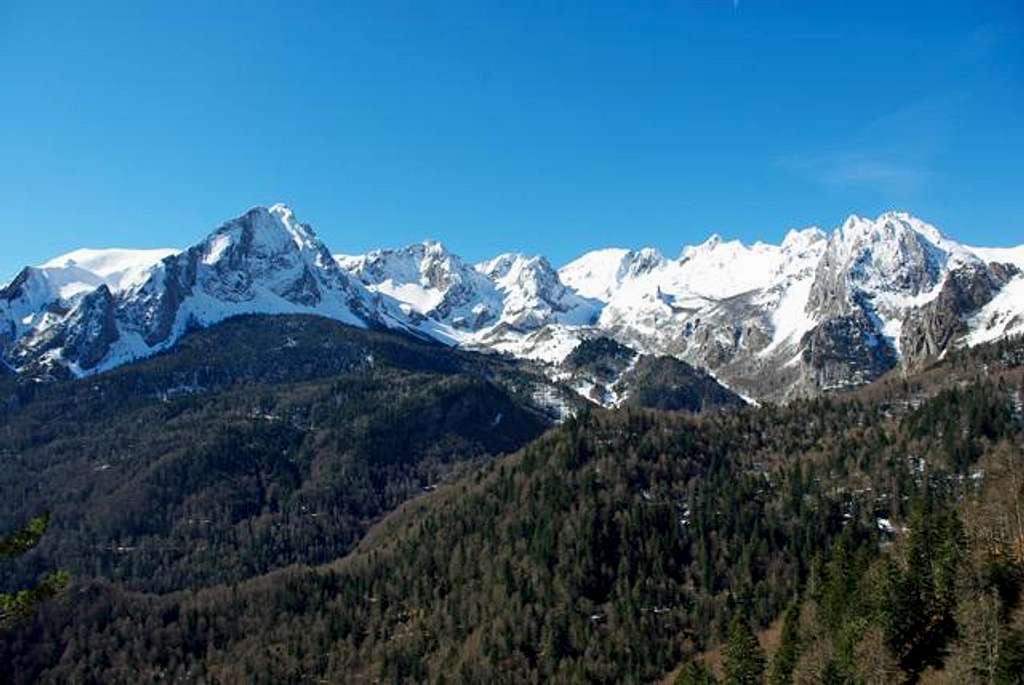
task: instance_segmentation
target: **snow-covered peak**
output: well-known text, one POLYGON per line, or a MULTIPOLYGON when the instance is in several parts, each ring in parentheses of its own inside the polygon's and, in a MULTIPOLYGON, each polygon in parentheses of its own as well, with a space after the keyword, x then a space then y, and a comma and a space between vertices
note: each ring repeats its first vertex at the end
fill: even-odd
POLYGON ((146 268, 168 256, 179 253, 179 250, 170 248, 156 249, 123 249, 117 248, 99 249, 81 248, 49 260, 41 265, 41 268, 56 268, 76 266, 105 278, 133 269, 146 268))
POLYGON ((428 239, 422 243, 425 255, 436 259, 445 258, 451 254, 447 249, 440 241, 428 239))
POLYGON ((937 245, 947 242, 952 242, 945 236, 934 226, 916 217, 905 211, 888 211, 883 213, 876 219, 875 223, 896 224, 909 228, 919 234, 922 235, 931 242, 937 245))
POLYGON ((666 260, 660 252, 653 248, 643 248, 636 251, 619 248, 608 248, 589 252, 562 267, 559 271, 559 277, 563 283, 585 297, 608 301, 612 295, 624 282, 642 277, 664 267, 666 260))
POLYGON ((856 214, 849 214, 837 231, 848 240, 852 240, 854 236, 860 235, 870 230, 872 224, 871 220, 856 214))
POLYGON ((651 272, 665 265, 665 257, 657 250, 653 248, 643 248, 639 250, 631 253, 625 267, 625 271, 623 275, 636 276, 651 272))
POLYGON ((357 256, 335 256, 340 266, 373 291, 391 298, 401 312, 435 318, 460 328, 466 327, 473 328, 494 317, 497 297, 494 285, 489 279, 437 241, 428 240, 399 249, 384 249, 357 256))
POLYGON ((565 265, 558 272, 563 283, 585 297, 591 297, 606 300, 619 282, 623 268, 632 252, 622 248, 607 248, 588 252, 565 265))
POLYGON ((374 250, 364 255, 336 255, 335 258, 342 267, 351 272, 366 284, 377 284, 389 280, 400 282, 426 280, 425 284, 438 285, 434 280, 445 272, 449 274, 457 274, 471 268, 458 257, 450 252, 439 241, 427 240, 398 249, 382 249, 374 250))
POLYGON ((832 241, 844 244, 848 249, 853 250, 869 244, 895 244, 906 240, 908 236, 916 236, 953 257, 969 261, 971 260, 970 250, 959 243, 947 237, 934 226, 904 211, 887 211, 872 219, 851 215, 832 236, 832 241))
POLYGON ((781 247, 760 242, 748 245, 738 240, 726 240, 716 233, 698 245, 684 247, 678 260, 667 261, 657 250, 646 248, 642 250, 608 249, 590 252, 564 266, 559 272, 562 281, 581 295, 609 302, 621 297, 625 299, 623 306, 636 301, 664 302, 666 297, 681 302, 692 298, 721 299, 769 286, 783 275, 806 269, 808 261, 817 259, 826 244, 826 235, 817 227, 790 231, 781 247))
POLYGON ((782 250, 786 252, 796 253, 800 253, 815 245, 827 240, 827 234, 817 226, 813 226, 803 229, 793 229, 788 231, 781 245, 782 250))
POLYGON ((473 268, 458 256, 448 251, 441 243, 429 240, 399 249, 376 250, 361 256, 349 259, 342 264, 359 277, 366 284, 377 284, 389 281, 396 283, 405 282, 415 282, 444 291, 453 285, 472 277, 473 268))
POLYGON ((1016 247, 1000 248, 987 248, 973 247, 967 248, 973 253, 987 263, 1002 263, 1013 264, 1024 271, 1024 245, 1020 245, 1016 247))
MULTIPOLYGON (((281 227, 299 249, 318 249, 321 244, 311 226, 298 222, 291 208, 284 204, 278 203, 267 208, 266 213, 275 221, 268 225, 273 236, 278 232, 274 229, 281 227)), ((256 208, 259 213, 262 208, 256 208)))
POLYGON ((936 287, 951 268, 980 261, 971 251, 958 243, 945 237, 934 227, 904 212, 885 212, 873 220, 855 216, 849 217, 830 239, 824 267, 836 274, 832 278, 845 273, 847 279, 858 288, 870 293, 893 293, 908 297, 915 297, 936 287))
POLYGON ((82 248, 49 260, 39 267, 49 275, 51 282, 60 284, 61 295, 66 298, 91 290, 101 284, 105 284, 114 292, 134 286, 141 282, 152 267, 165 258, 178 253, 176 249, 165 248, 161 249, 96 249, 82 248))
POLYGON ((909 225, 892 214, 884 214, 874 220, 854 215, 849 216, 838 231, 833 234, 832 241, 843 247, 849 252, 871 244, 878 244, 891 243, 898 241, 901 237, 913 232, 909 225))
POLYGON ((833 236, 833 242, 849 253, 865 247, 890 244, 894 244, 905 237, 913 233, 908 224, 891 215, 883 215, 874 221, 856 216, 850 216, 833 236))
POLYGON ((300 253, 312 256, 318 266, 327 266, 321 258, 325 254, 329 255, 311 227, 297 221, 291 209, 281 203, 268 207, 254 207, 241 216, 225 223, 200 244, 203 263, 209 265, 225 263, 229 268, 238 268, 244 264, 262 263, 262 268, 272 268, 274 260, 283 255, 300 253))
POLYGON ((377 250, 361 256, 336 255, 337 263, 371 290, 381 296, 381 305, 409 319, 414 327, 442 341, 503 349, 504 344, 518 345, 522 336, 549 324, 583 325, 596 318, 596 305, 566 288, 547 258, 508 252, 473 266, 434 241, 427 241, 396 250, 377 250))
POLYGON ((699 245, 688 245, 683 247, 680 256, 680 260, 684 260, 715 253, 723 244, 727 246, 727 249, 733 249, 741 248, 743 244, 738 241, 724 241, 719 233, 713 233, 699 245))
POLYGON ((494 281, 506 278, 513 270, 521 271, 524 265, 530 258, 521 253, 510 252, 508 253, 503 253, 489 260, 487 260, 476 265, 476 270, 494 281))
POLYGON ((544 256, 529 256, 519 253, 504 253, 478 266, 479 271, 490 278, 500 287, 508 288, 515 287, 536 289, 545 287, 558 282, 557 272, 544 256))
MULTIPOLYGON (((253 313, 314 313, 362 327, 371 321, 386 325, 401 325, 373 307, 369 293, 346 276, 310 227, 300 223, 286 205, 257 207, 221 225, 200 242, 181 253, 168 255, 140 273, 138 281, 116 292, 103 282, 74 301, 59 307, 61 315, 51 322, 46 320, 21 336, 13 353, 26 358, 47 353, 54 341, 65 340, 56 359, 77 375, 92 373, 168 348, 191 327, 211 325, 234 315, 253 313)), ((108 269, 119 266, 110 254, 108 269)), ((59 269, 76 269, 67 265, 59 269)))
POLYGON ((37 294, 45 291, 48 297, 57 297, 68 301, 83 293, 88 292, 105 283, 106 279, 100 275, 72 263, 59 267, 52 266, 32 267, 25 268, 27 277, 25 285, 37 294))
POLYGON ((121 249, 79 249, 47 261, 38 267, 27 267, 2 291, 0 307, 0 329, 9 328, 7 335, 17 338, 31 332, 40 330, 59 320, 61 314, 72 310, 79 300, 101 287, 116 293, 144 282, 154 267, 162 259, 178 252, 170 249, 137 250, 121 249))
MULTIPOLYGON (((25 267, 15 279, 0 290, 0 345, 7 339, 15 339, 30 331, 35 330, 53 321, 55 313, 68 310, 68 303, 60 294, 61 284, 53 279, 46 269, 34 267, 25 267)), ((80 277, 87 278, 91 275, 83 272, 80 277)))
POLYGON ((564 294, 566 289, 560 280, 556 271, 545 257, 539 256, 530 257, 519 253, 505 253, 483 264, 482 272, 492 280, 499 290, 522 302, 549 302, 560 299, 564 294))
POLYGON ((479 265, 478 270, 492 280, 504 299, 501 321, 514 329, 522 331, 531 330, 550 323, 588 324, 596 317, 599 310, 598 303, 587 299, 568 289, 561 280, 558 273, 546 258, 541 256, 529 257, 519 253, 506 253, 479 265))
POLYGON ((749 246, 738 240, 723 241, 718 235, 714 235, 699 246, 685 248, 672 276, 669 292, 687 292, 710 298, 724 298, 768 286, 779 267, 782 257, 780 247, 759 242, 749 246))

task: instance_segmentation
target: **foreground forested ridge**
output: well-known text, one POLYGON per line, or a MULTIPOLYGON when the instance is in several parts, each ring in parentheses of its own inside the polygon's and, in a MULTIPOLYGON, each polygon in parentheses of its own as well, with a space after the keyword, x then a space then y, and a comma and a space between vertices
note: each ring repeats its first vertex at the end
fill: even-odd
MULTIPOLYGON (((3 588, 26 587, 45 569, 66 568, 77 578, 102 577, 141 591, 162 592, 242 580, 290 563, 321 563, 344 555, 381 513, 498 453, 514 451, 551 424, 545 408, 532 401, 539 380, 519 364, 498 358, 464 354, 391 335, 362 331, 312 317, 254 317, 234 320, 188 337, 173 352, 87 380, 56 384, 10 383, 1 415, 0 516, 13 527, 49 509, 52 527, 36 549, 17 562, 0 565, 3 588)), ((542 385, 558 402, 557 388, 542 385)))
MULTIPOLYGON (((695 418, 646 410, 586 411, 510 457, 487 462, 458 481, 408 503, 373 529, 355 552, 329 566, 280 570, 251 580, 159 596, 127 592, 121 584, 85 579, 0 643, 11 682, 86 680, 175 679, 196 682, 290 682, 327 681, 440 682, 649 682, 677 672, 684 680, 700 668, 682 665, 724 644, 723 655, 742 654, 743 621, 757 631, 785 616, 781 639, 762 664, 772 682, 891 682, 941 676, 949 682, 1016 682, 1022 652, 1021 579, 1021 354, 1020 341, 958 356, 914 379, 885 381, 856 394, 695 418)), ((727 671, 740 665, 726 657, 727 671)))
MULTIPOLYGON (((0 517, 16 526, 45 510, 53 510, 53 528, 37 550, 18 563, 0 566, 0 587, 21 588, 57 562, 78 577, 101 577, 143 592, 167 592, 245 579, 293 563, 321 564, 347 553, 375 520, 402 502, 457 477, 498 454, 512 452, 540 434, 552 421, 587 402, 522 361, 460 351, 387 333, 359 330, 318 317, 242 317, 189 335, 172 352, 89 379, 45 384, 10 377, 0 387, 0 455, 6 467, 0 473, 0 517)), ((739 398, 715 384, 691 409, 706 409, 739 402, 739 398)))

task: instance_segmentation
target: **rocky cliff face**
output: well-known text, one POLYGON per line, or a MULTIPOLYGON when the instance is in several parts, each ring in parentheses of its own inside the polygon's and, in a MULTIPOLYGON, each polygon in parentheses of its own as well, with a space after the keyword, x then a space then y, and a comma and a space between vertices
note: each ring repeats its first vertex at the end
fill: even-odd
POLYGON ((874 380, 895 366, 898 358, 895 350, 889 342, 877 332, 870 318, 862 311, 856 310, 848 314, 828 317, 806 334, 801 341, 800 361, 806 368, 807 373, 801 384, 806 390, 839 388, 859 385, 874 380))
POLYGON ((1015 265, 994 263, 989 265, 968 264, 949 272, 936 298, 910 313, 903 325, 900 342, 905 362, 908 367, 918 367, 929 360, 939 356, 960 338, 970 332, 970 317, 992 301, 998 292, 1021 273, 1015 265))

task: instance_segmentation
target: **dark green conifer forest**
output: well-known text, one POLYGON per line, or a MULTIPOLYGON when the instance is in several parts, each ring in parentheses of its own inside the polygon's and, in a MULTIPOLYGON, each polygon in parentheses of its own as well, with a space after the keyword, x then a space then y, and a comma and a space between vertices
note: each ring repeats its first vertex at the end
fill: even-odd
POLYGON ((726 406, 698 414, 632 405, 611 411, 574 405, 572 417, 555 425, 538 399, 536 374, 520 364, 337 327, 314 331, 282 321, 262 326, 263 335, 296 340, 296 362, 282 373, 279 358, 239 363, 230 375, 200 362, 234 335, 243 350, 252 332, 239 320, 188 339, 180 351, 92 379, 42 388, 5 390, 0 511, 13 530, 50 505, 51 528, 28 555, 2 563, 3 590, 26 586, 59 568, 71 572, 70 586, 0 632, 2 682, 387 683, 1021 683, 1024 672, 1024 428, 1021 413, 1023 348, 1020 339, 956 354, 912 377, 894 375, 859 390, 775 406, 726 406))

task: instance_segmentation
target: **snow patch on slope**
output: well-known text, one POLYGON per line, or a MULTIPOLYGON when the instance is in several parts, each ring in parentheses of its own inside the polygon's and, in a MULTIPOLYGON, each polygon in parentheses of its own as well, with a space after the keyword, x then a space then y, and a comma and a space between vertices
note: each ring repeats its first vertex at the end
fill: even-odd
POLYGON ((986 262, 1006 263, 1013 264, 1024 271, 1024 245, 1020 246, 1004 248, 991 248, 969 247, 971 251, 986 262))
POLYGON ((773 337, 769 345, 760 352, 759 356, 766 356, 772 353, 782 345, 788 343, 796 343, 817 324, 817 320, 806 310, 812 282, 809 278, 805 278, 796 281, 786 289, 771 315, 773 330, 773 337))
POLYGON ((970 331, 965 340, 968 345, 972 346, 997 340, 1003 337, 1024 333, 1024 276, 1018 276, 1003 287, 992 300, 968 321, 970 331))
POLYGON ((677 267, 669 271, 669 277, 662 289, 675 294, 691 294, 712 299, 723 299, 768 286, 782 259, 782 251, 780 247, 758 242, 749 247, 737 240, 724 241, 716 234, 700 245, 684 248, 677 267))
POLYGON ((72 295, 87 289, 91 290, 101 283, 105 284, 114 292, 136 285, 144 278, 147 271, 164 258, 178 253, 179 250, 169 248, 157 249, 122 249, 118 248, 100 249, 83 248, 65 254, 45 262, 39 267, 51 273, 63 272, 69 275, 65 280, 74 284, 74 277, 84 272, 92 275, 93 279, 80 279, 84 287, 66 296, 72 295))

